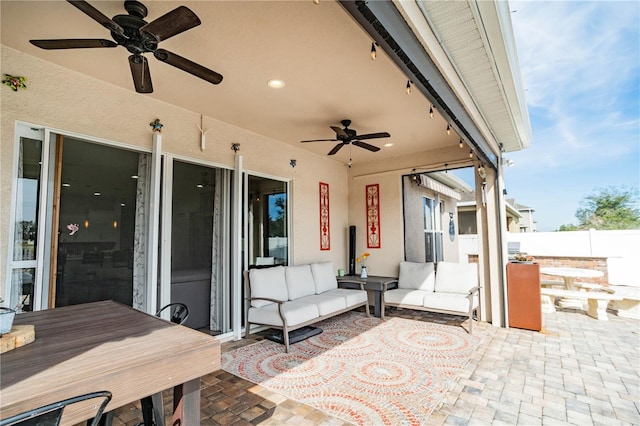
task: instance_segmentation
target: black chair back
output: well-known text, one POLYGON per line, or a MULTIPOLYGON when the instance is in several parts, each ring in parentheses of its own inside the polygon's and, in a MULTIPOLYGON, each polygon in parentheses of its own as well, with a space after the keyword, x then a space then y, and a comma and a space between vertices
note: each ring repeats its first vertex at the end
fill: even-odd
POLYGON ((189 310, 187 306, 182 303, 176 302, 174 303, 170 303, 166 305, 156 312, 155 316, 161 316, 162 312, 170 308, 170 321, 177 324, 181 325, 185 323, 189 315, 189 310))
POLYGON ((99 391, 66 399, 31 410, 0 421, 0 426, 54 426, 59 425, 64 409, 69 405, 92 399, 100 398, 102 400, 94 417, 90 424, 92 426, 97 426, 102 416, 102 414, 106 406, 112 398, 111 392, 105 391, 99 391))

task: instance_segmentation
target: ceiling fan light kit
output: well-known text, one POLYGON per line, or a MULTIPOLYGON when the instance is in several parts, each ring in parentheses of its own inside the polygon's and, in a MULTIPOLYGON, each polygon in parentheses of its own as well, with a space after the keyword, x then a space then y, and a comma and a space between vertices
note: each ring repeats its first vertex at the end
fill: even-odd
POLYGON ((103 39, 66 39, 30 40, 30 43, 40 48, 50 50, 68 49, 125 47, 131 54, 129 62, 135 88, 138 93, 153 93, 153 88, 149 68, 148 61, 144 54, 151 53, 158 60, 173 66, 213 84, 218 84, 224 79, 222 75, 172 52, 158 48, 158 44, 167 39, 202 24, 200 20, 195 13, 185 6, 180 6, 160 17, 150 22, 144 20, 148 12, 147 8, 141 2, 134 0, 124 1, 124 7, 128 14, 117 15, 110 19, 84 0, 66 0, 71 4, 109 30, 114 41, 103 39))

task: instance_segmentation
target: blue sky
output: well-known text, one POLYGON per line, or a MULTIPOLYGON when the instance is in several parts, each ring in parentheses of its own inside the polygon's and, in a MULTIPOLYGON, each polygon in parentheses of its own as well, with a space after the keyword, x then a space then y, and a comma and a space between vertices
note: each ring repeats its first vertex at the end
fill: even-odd
POLYGON ((640 181, 640 1, 515 1, 509 3, 533 135, 531 148, 504 155, 514 161, 514 165, 505 169, 505 185, 508 197, 535 209, 534 217, 539 231, 554 231, 563 224, 576 223, 575 213, 584 197, 608 186, 639 188, 640 181))

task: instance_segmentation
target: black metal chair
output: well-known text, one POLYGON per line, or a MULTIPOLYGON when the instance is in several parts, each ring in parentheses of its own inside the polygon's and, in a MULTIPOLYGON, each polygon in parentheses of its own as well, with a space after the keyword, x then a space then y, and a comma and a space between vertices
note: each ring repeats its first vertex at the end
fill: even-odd
POLYGON ((99 405, 93 420, 86 423, 92 426, 97 426, 99 423, 106 406, 112 398, 111 392, 105 391, 98 391, 91 393, 81 395, 56 402, 1 420, 0 421, 0 426, 54 426, 59 425, 64 409, 69 405, 93 399, 103 399, 99 405))
POLYGON ((166 305, 156 312, 156 316, 160 317, 165 310, 170 309, 170 322, 178 324, 183 325, 186 321, 189 315, 189 309, 184 303, 174 302, 166 305))
MULTIPOLYGON (((145 397, 141 401, 141 409, 143 417, 143 425, 148 426, 165 426, 164 415, 164 405, 161 391, 153 395, 145 397)), ((160 317, 165 310, 170 309, 170 322, 182 325, 186 322, 189 315, 189 309, 184 303, 174 302, 166 305, 156 312, 156 316, 160 317)))

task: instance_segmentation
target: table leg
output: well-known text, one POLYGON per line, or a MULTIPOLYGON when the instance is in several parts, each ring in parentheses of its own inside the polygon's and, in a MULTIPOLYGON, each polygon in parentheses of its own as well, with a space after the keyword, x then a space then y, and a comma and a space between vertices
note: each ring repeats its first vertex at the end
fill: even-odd
POLYGON ((381 315, 382 293, 382 292, 383 291, 374 291, 374 316, 380 319, 381 315))
POLYGON ((173 404, 174 410, 173 421, 173 425, 189 426, 196 425, 200 425, 200 378, 197 378, 174 387, 174 400, 173 404))
MULTIPOLYGON (((557 301, 558 306, 563 308, 578 309, 584 309, 584 305, 583 301, 576 299, 566 298, 562 298, 557 301)), ((575 290, 575 277, 564 277, 565 289, 573 291, 575 290)))

